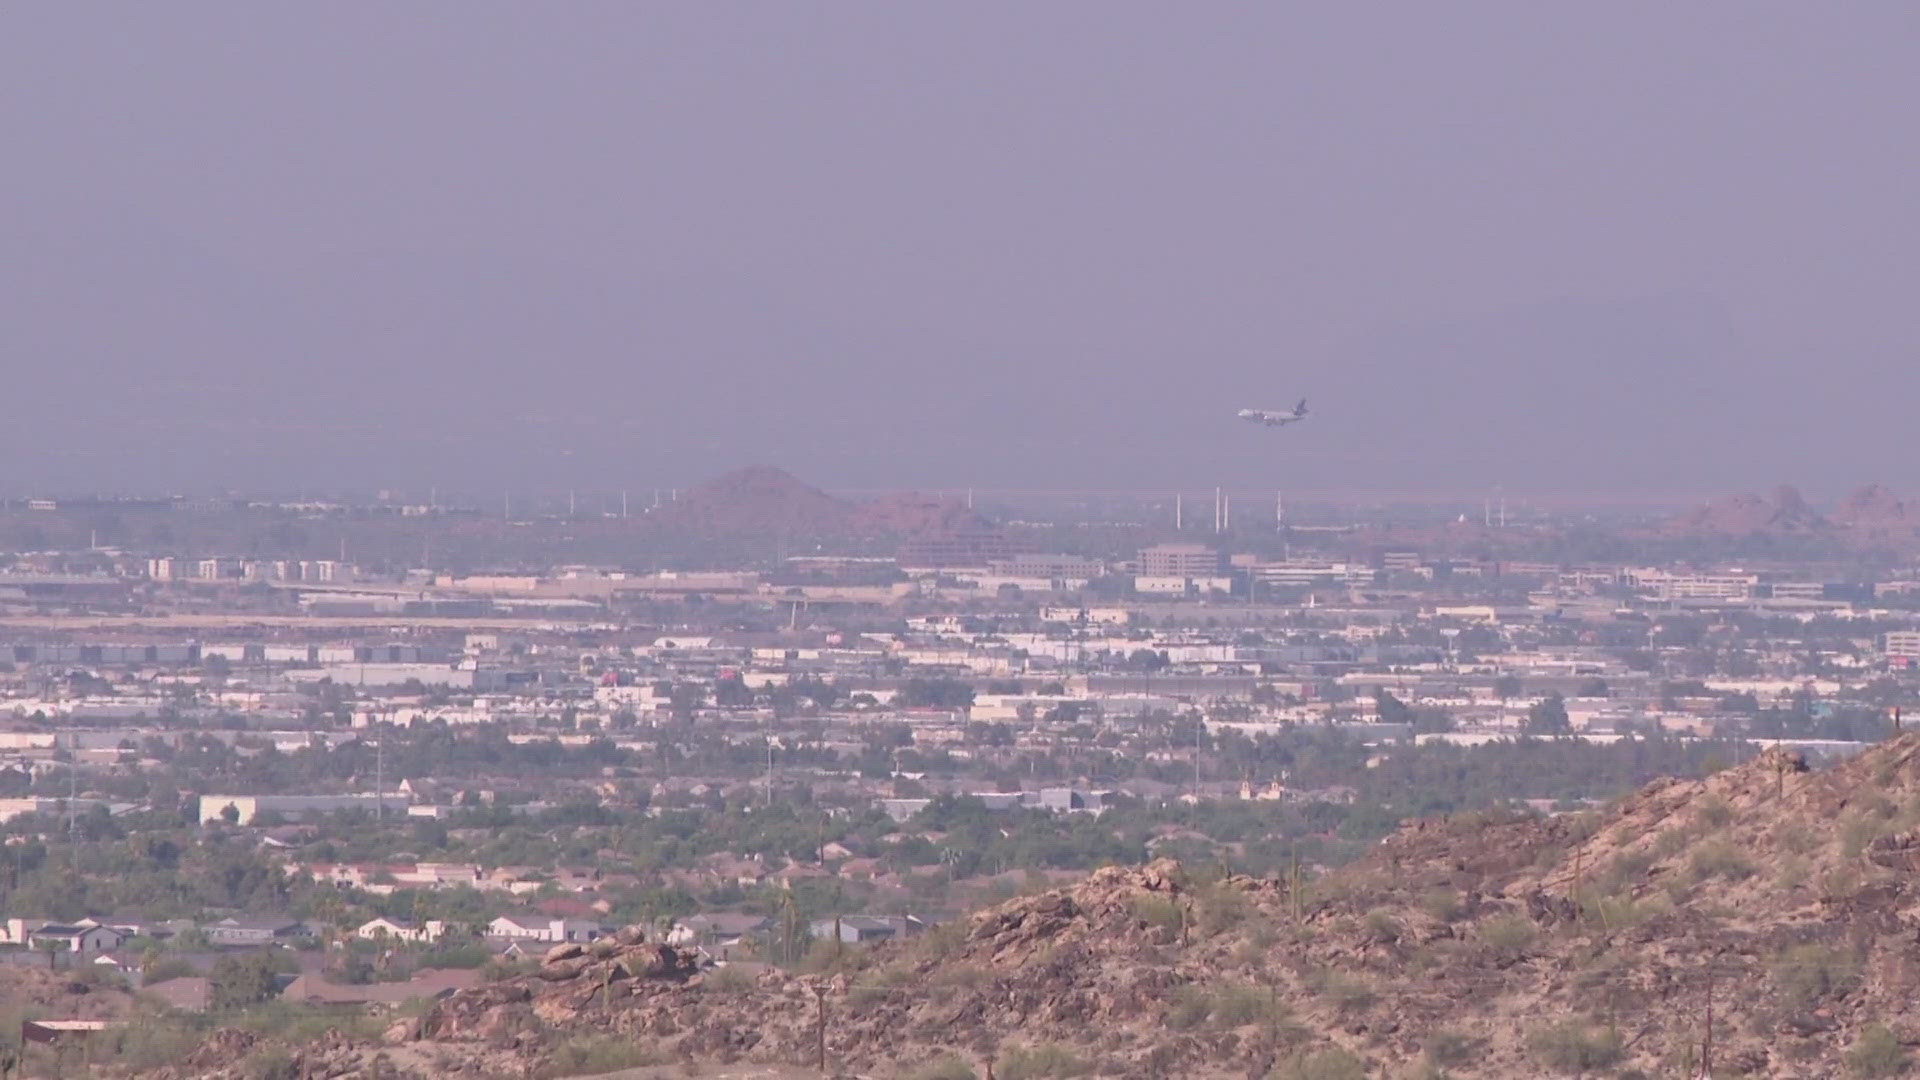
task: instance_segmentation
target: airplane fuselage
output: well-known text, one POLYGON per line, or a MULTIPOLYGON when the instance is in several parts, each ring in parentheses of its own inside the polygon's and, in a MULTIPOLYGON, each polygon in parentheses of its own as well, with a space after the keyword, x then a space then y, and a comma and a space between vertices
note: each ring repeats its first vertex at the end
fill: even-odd
POLYGON ((1282 426, 1304 420, 1307 415, 1303 407, 1290 412, 1273 410, 1243 409, 1236 414, 1240 419, 1269 426, 1282 426))

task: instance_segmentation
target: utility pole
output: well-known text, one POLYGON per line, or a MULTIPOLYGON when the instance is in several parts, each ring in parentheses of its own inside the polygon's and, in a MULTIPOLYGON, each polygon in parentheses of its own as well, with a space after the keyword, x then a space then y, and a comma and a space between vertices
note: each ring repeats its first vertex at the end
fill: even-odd
POLYGON ((1182 531, 1183 527, 1183 501, 1181 493, 1176 493, 1175 510, 1175 528, 1176 532, 1182 531))
POLYGON ((69 731, 69 769, 68 828, 69 839, 72 839, 77 833, 77 822, 76 817, 78 765, 77 740, 77 732, 69 731))
POLYGON ((384 815, 383 774, 383 748, 384 738, 376 739, 376 779, 375 784, 376 806, 376 821, 383 820, 384 815))
POLYGON ((1196 724, 1196 732, 1194 754, 1194 796, 1197 805, 1200 797, 1201 775, 1201 758, 1205 732, 1204 719, 1202 714, 1197 710, 1193 713, 1196 724))

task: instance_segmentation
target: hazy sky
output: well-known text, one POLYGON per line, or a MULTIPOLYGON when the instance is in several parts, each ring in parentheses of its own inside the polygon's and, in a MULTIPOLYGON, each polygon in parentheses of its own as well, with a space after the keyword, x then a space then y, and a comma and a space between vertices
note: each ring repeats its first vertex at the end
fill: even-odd
POLYGON ((1028 3, 20 4, 0 11, 0 395, 0 491, 679 485, 762 460, 829 487, 1138 488, 1222 483, 1299 490, 1707 493, 1792 480, 1821 495, 1867 479, 1920 490, 1911 434, 1919 388, 1920 7, 1910 3, 1308 4, 1028 3), (1240 406, 1285 407, 1310 396, 1315 419, 1280 431, 1234 421, 1240 406))

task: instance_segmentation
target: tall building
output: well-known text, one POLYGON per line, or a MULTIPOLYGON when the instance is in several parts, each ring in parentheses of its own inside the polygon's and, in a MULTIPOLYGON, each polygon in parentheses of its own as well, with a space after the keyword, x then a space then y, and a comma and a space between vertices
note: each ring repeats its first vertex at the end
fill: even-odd
POLYGON ((995 529, 965 529, 921 536, 905 542, 899 550, 898 563, 902 568, 987 567, 996 561, 1007 560, 1028 552, 1030 546, 995 529))
POLYGON ((1895 667, 1910 668, 1920 661, 1920 631, 1890 631, 1885 634, 1885 654, 1890 664, 1895 667))
POLYGON ((1139 574, 1148 577, 1211 577, 1222 574, 1226 565, 1223 554, 1218 550, 1203 544, 1191 543, 1166 543, 1143 549, 1139 553, 1139 574))

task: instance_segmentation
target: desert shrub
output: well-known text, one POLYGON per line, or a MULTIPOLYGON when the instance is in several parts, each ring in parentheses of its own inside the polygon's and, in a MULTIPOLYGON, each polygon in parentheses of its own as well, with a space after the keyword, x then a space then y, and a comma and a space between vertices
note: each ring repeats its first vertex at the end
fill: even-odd
POLYGON ((1603 823, 1603 815, 1597 811, 1587 810, 1560 815, 1559 820, 1564 830, 1568 845, 1584 842, 1598 833, 1603 823))
POLYGON ((1825 1001, 1845 995, 1858 987, 1862 976, 1859 962, 1852 954, 1834 947, 1811 943, 1791 947, 1779 955, 1772 964, 1773 979, 1785 1000, 1795 1008, 1810 1009, 1825 1001))
POLYGON ((963 920, 935 925, 926 929, 914 942, 914 951, 923 956, 943 959, 959 949, 966 941, 969 925, 963 920))
POLYGON ((1699 801, 1695 817, 1705 831, 1717 830, 1730 824, 1733 818, 1733 808, 1720 796, 1710 796, 1699 801))
POLYGON ((946 965, 936 969, 932 975, 932 984, 936 986, 959 988, 972 988, 984 985, 993 980, 993 972, 983 965, 968 963, 946 965))
POLYGON ((1234 1027, 1281 1017, 1283 1011, 1273 991, 1254 986, 1241 984, 1223 987, 1213 994, 1211 1019, 1221 1027, 1234 1027))
POLYGON ((1855 895, 1866 886, 1866 878, 1861 868, 1853 865, 1842 865, 1831 869, 1821 874, 1816 881, 1816 888, 1822 897, 1829 900, 1840 900, 1855 895))
POLYGON ((572 1039, 555 1046, 547 1055, 538 1075, 544 1078, 557 1078, 594 1075, 622 1070, 663 1064, 668 1060, 657 1048, 614 1036, 590 1035, 572 1039))
POLYGON ((1178 989, 1173 996, 1166 1018, 1166 1024, 1177 1030, 1188 1030, 1204 1024, 1212 1012, 1212 997, 1205 990, 1197 986, 1186 986, 1178 989))
POLYGON ((1757 867, 1751 856, 1728 840, 1719 839, 1702 844, 1694 850, 1688 861, 1688 874, 1694 881, 1701 882, 1717 877, 1732 881, 1744 880, 1756 872, 1757 867))
POLYGON ((1204 889, 1199 898, 1195 915, 1196 928, 1202 936, 1212 937, 1243 924, 1253 911, 1253 906, 1244 891, 1226 884, 1216 884, 1204 889))
MULTIPOLYGON (((890 987, 901 987, 913 985, 920 981, 920 974, 913 965, 902 963, 893 963, 880 968, 870 973, 869 978, 878 984, 890 987)), ((960 966, 955 966, 950 972, 957 972, 960 966)), ((943 975, 949 973, 949 969, 943 969, 943 975)))
POLYGON ((1596 884, 1606 892, 1618 892, 1629 888, 1644 879, 1655 860, 1652 852, 1648 851, 1621 853, 1609 863, 1596 884))
POLYGON ((143 1018, 139 1021, 111 1027, 93 1037, 91 1045, 96 1059, 111 1059, 115 1064, 139 1074, 178 1063, 201 1043, 205 1035, 195 1020, 143 1018))
POLYGON ((142 980, 143 985, 150 985, 176 978, 198 975, 198 969, 180 957, 162 956, 145 965, 143 969, 142 980))
POLYGON ((1584 917, 1610 930, 1617 930, 1637 926, 1651 913, 1627 895, 1609 895, 1596 890, 1586 890, 1576 897, 1584 917))
POLYGON ((747 971, 737 967, 725 966, 714 969, 703 976, 702 983, 707 989, 724 993, 732 993, 743 992, 752 988, 754 984, 754 977, 747 971))
POLYGON ((1812 830, 1799 821, 1790 821, 1781 824, 1774 831, 1773 838, 1776 845, 1793 854, 1802 855, 1809 853, 1818 845, 1818 839, 1812 830))
POLYGON ((1798 889, 1806 884, 1810 876, 1810 865, 1804 857, 1797 855, 1787 855, 1780 860, 1775 876, 1775 881, 1778 887, 1784 890, 1798 889))
POLYGON ((926 1064, 909 1075, 911 1080, 977 1080, 977 1073, 965 1060, 955 1055, 947 1055, 926 1064))
POLYGON ((1382 909, 1375 909, 1367 914, 1364 921, 1365 932, 1373 939, 1390 942, 1397 941, 1403 932, 1398 921, 1388 912, 1382 909))
POLYGON ((794 966, 794 970, 810 974, 856 973, 865 966, 870 958, 869 950, 863 946, 852 945, 829 938, 813 939, 802 959, 794 966))
POLYGON ((1478 1041, 1461 1033, 1441 1029, 1433 1033, 1426 1042, 1425 1049, 1426 1056, 1440 1066, 1456 1066, 1465 1064, 1472 1060, 1478 1052, 1478 1041))
POLYGON ((1377 995, 1373 987, 1366 981, 1329 970, 1323 970, 1310 980, 1310 988, 1342 1012, 1356 1012, 1372 1006, 1377 1000, 1377 995))
POLYGON ((240 1074, 250 1080, 299 1080, 300 1069, 289 1052, 280 1048, 267 1048, 251 1054, 240 1063, 240 1074))
POLYGON ((1866 1026, 1844 1056, 1850 1075, 1863 1078, 1882 1078, 1906 1074, 1911 1063, 1907 1051, 1898 1038, 1884 1025, 1876 1023, 1866 1026))
POLYGON ((1681 851, 1697 836, 1693 830, 1685 826, 1676 826, 1661 831, 1656 835, 1653 847, 1654 854, 1659 858, 1671 857, 1681 851))
POLYGON ((1849 858, 1859 857, 1871 842, 1881 834, 1885 824, 1883 820, 1866 814, 1845 816, 1839 825, 1838 832, 1842 854, 1849 858))
POLYGON ((1596 1028, 1578 1020, 1569 1020, 1535 1029, 1527 1038, 1528 1049, 1541 1064, 1549 1068, 1571 1072, 1584 1072, 1607 1068, 1617 1062, 1624 1054, 1624 1043, 1618 1031, 1610 1027, 1596 1028))
POLYGON ((245 1015, 229 1019, 236 1026, 269 1036, 284 1044, 299 1045, 318 1041, 337 1033, 351 1039, 378 1040, 388 1022, 370 1013, 339 1013, 276 1001, 250 1009, 245 1015))
POLYGON ((1269 1080, 1366 1080, 1369 1072, 1366 1061, 1347 1049, 1335 1047, 1312 1052, 1303 1052, 1289 1059, 1269 1074, 1269 1080))
POLYGON ((1537 941, 1539 930, 1531 921, 1522 916, 1506 915, 1487 919, 1480 927, 1480 938, 1490 948, 1501 955, 1517 957, 1526 953, 1537 941))
POLYGON ((864 1009, 884 1002, 892 992, 887 987, 870 984, 859 984, 848 989, 847 1000, 850 1006, 864 1009))
POLYGON ((1244 967, 1252 967, 1260 965, 1265 958, 1267 946, 1248 939, 1237 943, 1229 955, 1229 960, 1236 965, 1244 967))
POLYGON ((1161 896, 1143 895, 1132 898, 1129 907, 1134 917, 1149 927, 1172 930, 1178 930, 1184 923, 1186 911, 1175 901, 1161 896))
POLYGON ((1012 1046, 1003 1051, 995 1065, 995 1075, 1003 1080, 1045 1080, 1049 1078, 1068 1078, 1086 1075, 1094 1072, 1094 1064, 1067 1048, 1053 1044, 1042 1044, 1031 1047, 1012 1046))
POLYGON ((1422 910, 1431 917, 1443 922, 1451 922, 1460 917, 1464 911, 1463 899, 1459 891, 1451 889, 1439 889, 1428 893, 1421 901, 1422 910))

